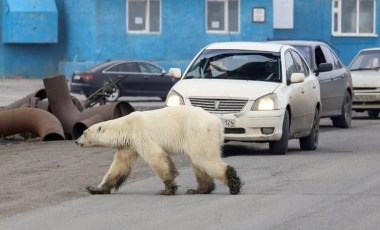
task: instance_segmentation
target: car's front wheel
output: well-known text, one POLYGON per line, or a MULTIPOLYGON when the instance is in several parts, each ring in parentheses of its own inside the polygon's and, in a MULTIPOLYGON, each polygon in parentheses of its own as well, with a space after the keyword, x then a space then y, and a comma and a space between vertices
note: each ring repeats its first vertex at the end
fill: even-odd
POLYGON ((106 100, 109 102, 116 102, 120 96, 120 90, 116 85, 113 89, 113 91, 110 95, 106 97, 106 100))
POLYGON ((367 113, 368 113, 368 117, 371 119, 377 119, 379 115, 380 111, 380 110, 368 110, 367 113))
POLYGON ((343 128, 347 128, 351 125, 352 115, 352 103, 351 96, 348 91, 347 91, 345 95, 342 107, 342 115, 337 117, 332 117, 333 126, 336 127, 343 128))
POLYGON ((303 150, 316 150, 318 145, 319 137, 319 120, 320 122, 319 112, 317 108, 316 107, 314 114, 313 125, 310 133, 308 136, 302 137, 299 139, 300 147, 303 150))
POLYGON ((277 141, 273 141, 269 142, 269 146, 271 154, 281 155, 285 155, 287 153, 288 147, 289 136, 290 126, 290 119, 288 110, 286 110, 284 117, 283 125, 282 130, 282 135, 281 139, 277 141))

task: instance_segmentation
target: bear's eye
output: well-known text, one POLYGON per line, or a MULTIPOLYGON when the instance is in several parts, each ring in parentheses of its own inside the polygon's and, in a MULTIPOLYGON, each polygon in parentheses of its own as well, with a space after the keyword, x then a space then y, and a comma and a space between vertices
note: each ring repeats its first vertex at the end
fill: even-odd
POLYGON ((98 128, 98 132, 102 131, 101 130, 101 126, 99 127, 98 128))

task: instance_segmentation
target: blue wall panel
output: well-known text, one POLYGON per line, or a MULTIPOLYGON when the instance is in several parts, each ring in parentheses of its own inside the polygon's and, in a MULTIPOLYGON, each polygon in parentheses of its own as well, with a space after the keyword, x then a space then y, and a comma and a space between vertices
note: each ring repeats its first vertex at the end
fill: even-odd
MULTIPOLYGON (((3 39, 3 35, 0 28, 0 77, 13 77, 19 75, 28 78, 43 78, 58 73, 58 61, 63 57, 64 47, 59 44, 32 44, 4 43, 3 39)), ((59 11, 63 9, 63 5, 61 0, 56 0, 56 5, 59 11)), ((58 39, 62 41, 64 38, 64 30, 59 32, 58 39)), ((63 20, 59 20, 58 27, 64 28, 63 20)), ((3 6, 3 0, 0 0, 1 13, 5 10, 3 6)), ((0 24, 3 24, 2 18, 4 17, 0 17, 0 24)))
POLYGON ((4 0, 3 5, 4 5, 2 29, 3 29, 3 42, 8 43, 56 43, 58 40, 58 14, 55 1, 53 0, 4 0))
MULTIPOLYGON (((277 40, 291 39, 304 40, 315 40, 322 41, 330 45, 336 52, 347 66, 352 59, 360 49, 371 47, 378 47, 380 44, 378 37, 342 37, 332 36, 332 0, 307 0, 309 1, 294 0, 294 29, 274 29, 274 39, 277 40)), ((378 9, 376 9, 377 21, 379 21, 380 17, 378 9)), ((379 31, 380 28, 378 23, 376 31, 379 31)))
MULTIPOLYGON (((49 44, 27 44, 7 43, 2 39, 4 35, 0 28, 0 77, 11 77, 17 75, 22 75, 26 77, 39 77, 43 78, 53 74, 64 73, 68 79, 75 70, 82 70, 100 62, 112 59, 142 59, 154 62, 168 70, 169 67, 179 67, 184 69, 198 51, 209 43, 224 41, 259 41, 289 39, 308 39, 324 41, 329 44, 337 51, 346 65, 360 48, 379 46, 379 37, 366 38, 360 37, 332 37, 331 32, 331 20, 332 0, 294 0, 294 29, 290 30, 273 29, 273 1, 265 0, 240 0, 240 33, 215 34, 206 32, 206 0, 162 0, 162 13, 161 32, 156 34, 127 33, 127 9, 126 0, 83 0, 79 1, 65 0, 54 0, 57 6, 58 18, 58 42, 49 44), (252 11, 254 7, 265 7, 266 19, 264 23, 252 23, 252 11)), ((6 0, 0 0, 0 8, 2 15, 0 19, 0 25, 3 25, 4 10, 3 5, 6 0)), ((21 4, 31 1, 43 1, 41 0, 14 0, 21 4)), ((376 13, 379 22, 380 13, 376 13)))

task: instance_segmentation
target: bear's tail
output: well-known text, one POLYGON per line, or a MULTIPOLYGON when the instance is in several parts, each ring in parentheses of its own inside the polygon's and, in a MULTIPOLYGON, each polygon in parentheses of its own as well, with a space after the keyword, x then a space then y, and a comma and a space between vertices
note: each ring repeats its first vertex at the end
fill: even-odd
POLYGON ((244 184, 239 177, 236 170, 231 166, 228 165, 227 168, 226 173, 226 177, 228 182, 228 186, 230 191, 230 194, 233 195, 239 194, 241 189, 244 184))

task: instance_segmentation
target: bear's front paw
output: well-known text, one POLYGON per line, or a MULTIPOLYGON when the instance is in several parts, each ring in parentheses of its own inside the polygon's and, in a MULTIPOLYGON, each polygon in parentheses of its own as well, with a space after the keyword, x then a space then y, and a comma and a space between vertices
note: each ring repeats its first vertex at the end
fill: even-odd
POLYGON ((89 193, 93 195, 98 194, 110 194, 110 191, 106 191, 98 188, 99 187, 88 186, 86 189, 89 193))
POLYGON ((199 191, 196 189, 188 189, 186 192, 186 194, 199 194, 199 191))

